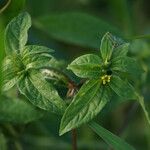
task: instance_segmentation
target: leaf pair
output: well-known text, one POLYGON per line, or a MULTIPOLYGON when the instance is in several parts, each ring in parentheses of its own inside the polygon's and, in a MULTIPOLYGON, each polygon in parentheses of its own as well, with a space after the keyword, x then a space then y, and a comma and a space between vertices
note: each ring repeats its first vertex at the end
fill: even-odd
POLYGON ((98 114, 111 98, 112 92, 114 92, 118 95, 125 99, 136 99, 137 97, 136 93, 134 89, 130 83, 129 83, 127 78, 122 79, 121 73, 125 73, 132 76, 131 71, 131 67, 135 65, 133 60, 126 56, 128 51, 129 45, 128 43, 118 42, 116 38, 111 35, 110 33, 106 33, 102 39, 100 49, 100 56, 95 55, 91 54, 84 55, 77 58, 68 66, 68 69, 72 70, 76 75, 82 78, 88 78, 87 82, 83 85, 69 106, 66 110, 62 118, 60 128, 60 136, 66 132, 70 131, 70 130, 90 121, 98 114))
POLYGON ((63 113, 66 106, 65 107, 65 102, 61 99, 58 93, 50 83, 46 82, 40 69, 45 67, 49 67, 53 68, 55 60, 55 59, 51 54, 52 50, 48 48, 43 46, 31 45, 26 45, 28 37, 28 31, 31 26, 31 19, 28 13, 25 12, 20 14, 9 23, 6 29, 5 36, 5 48, 7 56, 4 61, 3 70, 5 79, 4 80, 4 84, 3 89, 4 91, 8 90, 14 86, 16 84, 17 84, 19 91, 28 98, 30 102, 34 104, 36 106, 45 110, 50 110, 50 111, 58 114, 62 114, 63 113))

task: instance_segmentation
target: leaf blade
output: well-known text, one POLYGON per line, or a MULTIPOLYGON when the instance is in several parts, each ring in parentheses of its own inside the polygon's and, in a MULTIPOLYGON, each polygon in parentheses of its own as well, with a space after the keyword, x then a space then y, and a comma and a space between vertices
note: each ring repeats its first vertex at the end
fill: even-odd
POLYGON ((150 116, 146 108, 145 102, 144 101, 144 97, 140 96, 138 96, 138 100, 143 110, 145 116, 150 127, 150 116))
POLYGON ((53 51, 53 50, 49 48, 44 46, 32 45, 28 45, 27 47, 26 45, 22 53, 23 61, 26 66, 26 69, 38 69, 44 67, 51 67, 53 66, 52 62, 53 63, 55 59, 51 54, 53 51))
POLYGON ((123 98, 130 99, 136 99, 137 97, 135 90, 131 84, 127 81, 126 80, 122 80, 120 77, 113 75, 111 78, 111 80, 109 84, 110 88, 119 96, 123 98))
POLYGON ((24 12, 20 14, 11 21, 7 26, 5 32, 5 49, 7 54, 11 54, 12 52, 16 52, 18 53, 23 50, 23 48, 25 45, 26 44, 28 35, 27 34, 28 31, 31 26, 31 20, 30 15, 26 12, 24 12))
POLYGON ((99 39, 108 31, 112 32, 113 33, 120 34, 120 31, 119 31, 108 23, 99 18, 83 13, 75 12, 71 12, 67 13, 68 12, 65 13, 48 15, 46 16, 42 16, 38 18, 37 19, 34 23, 35 26, 43 31, 44 31, 50 36, 58 40, 64 41, 65 42, 83 46, 86 47, 99 48, 99 39))
POLYGON ((112 55, 112 59, 118 57, 122 57, 127 55, 129 48, 130 43, 129 45, 129 43, 125 43, 123 44, 122 44, 116 47, 113 51, 112 55))
POLYGON ((101 126, 94 122, 90 122, 89 125, 90 128, 101 137, 104 141, 115 149, 118 150, 135 150, 135 149, 123 140, 117 136, 112 133, 101 126))
POLYGON ((95 78, 100 76, 101 70, 100 71, 101 67, 101 61, 100 57, 96 56, 98 55, 91 54, 88 54, 81 56, 77 58, 72 62, 70 63, 72 64, 68 65, 67 69, 69 69, 73 71, 77 76, 84 78, 95 78))
POLYGON ((99 113, 109 100, 108 92, 101 89, 103 89, 104 88, 100 88, 100 81, 90 80, 92 81, 89 81, 83 85, 78 93, 75 97, 72 102, 66 110, 62 118, 60 128, 60 135, 61 135, 69 131, 74 128, 78 127, 82 124, 86 123, 92 119, 99 113))
POLYGON ((26 123, 36 120, 40 119, 44 114, 44 111, 43 111, 39 109, 38 109, 32 105, 20 99, 11 99, 7 97, 1 97, 0 104, 0 122, 5 122, 9 123, 7 122, 14 123, 26 123))
POLYGON ((3 74, 3 78, 2 91, 6 91, 13 87, 17 82, 17 73, 14 65, 12 61, 12 58, 10 57, 6 57, 3 61, 2 70, 3 74))
POLYGON ((20 81, 18 85, 20 92, 28 98, 31 103, 38 107, 42 109, 51 111, 52 112, 57 114, 61 114, 63 113, 65 108, 66 108, 65 102, 61 99, 57 92, 52 86, 52 85, 45 80, 41 75, 40 73, 31 71, 29 76, 23 77, 23 79, 20 79, 20 81))
POLYGON ((108 62, 109 62, 114 48, 115 44, 113 40, 113 37, 112 36, 108 31, 103 37, 101 41, 100 49, 102 60, 103 58, 103 61, 107 63, 108 62))
POLYGON ((128 57, 117 57, 113 59, 112 62, 112 66, 111 64, 112 70, 121 72, 126 73, 133 79, 139 79, 143 71, 141 66, 139 65, 135 59, 128 57))

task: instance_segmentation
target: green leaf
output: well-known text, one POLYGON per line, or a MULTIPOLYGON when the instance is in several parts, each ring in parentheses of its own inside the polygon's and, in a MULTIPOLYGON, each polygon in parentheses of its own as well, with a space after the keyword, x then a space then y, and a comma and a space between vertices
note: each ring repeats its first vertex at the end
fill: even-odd
POLYGON ((150 117, 145 105, 144 101, 144 97, 140 96, 138 96, 138 100, 142 108, 144 113, 149 125, 150 125, 150 117))
POLYGON ((119 96, 125 99, 125 100, 130 99, 136 99, 137 97, 135 90, 129 82, 125 80, 123 80, 117 76, 113 75, 111 78, 111 80, 109 84, 109 85, 114 92, 119 96))
POLYGON ((17 83, 19 75, 20 75, 25 72, 25 67, 22 61, 22 59, 20 55, 13 53, 15 54, 9 55, 6 57, 5 58, 3 62, 3 91, 9 90, 11 88, 17 83))
MULTIPOLYGON (((10 2, 9 7, 7 7, 7 10, 3 13, 1 13, 0 22, 0 64, 1 66, 1 61, 4 56, 4 34, 6 23, 9 23, 7 22, 11 20, 10 19, 17 15, 23 8, 24 6, 25 0, 11 0, 11 4, 10 2)), ((0 71, 0 88, 1 90, 2 81, 1 68, 0 71)))
POLYGON ((29 58, 27 57, 32 57, 37 54, 47 53, 50 54, 55 51, 47 47, 38 45, 29 45, 25 46, 25 47, 22 53, 23 57, 27 58, 25 57, 29 58))
POLYGON ((125 142, 124 140, 117 136, 112 133, 101 126, 94 122, 90 122, 89 125, 92 130, 97 134, 108 144, 113 148, 116 150, 135 150, 132 146, 125 142))
POLYGON ((17 82, 17 73, 11 57, 9 56, 10 57, 6 57, 3 62, 3 68, 2 66, 3 74, 3 83, 2 90, 5 91, 6 91, 13 87, 17 82))
POLYGON ((122 44, 117 47, 113 50, 112 57, 112 59, 117 57, 121 57, 126 56, 129 49, 129 43, 124 43, 126 44, 122 44))
POLYGON ((23 76, 20 80, 18 85, 20 92, 28 98, 31 103, 38 107, 42 109, 51 111, 52 112, 58 114, 62 114, 64 111, 66 107, 65 103, 60 97, 57 92, 50 83, 47 82, 39 72, 35 71, 30 71, 27 76, 23 76))
POLYGON ((31 26, 31 19, 28 13, 26 12, 20 14, 12 20, 7 26, 5 33, 5 49, 7 54, 12 54, 12 52, 16 52, 18 53, 23 50, 25 45, 27 41, 28 36, 27 34, 28 30, 31 26))
POLYGON ((80 90, 74 98, 72 102, 66 110, 62 118, 60 128, 60 135, 61 135, 69 131, 74 128, 79 127, 79 126, 88 122, 94 118, 102 109, 109 100, 110 98, 110 93, 109 89, 101 87, 100 86, 100 80, 90 80, 83 85, 80 90))
POLYGON ((53 65, 53 63, 55 59, 51 54, 53 51, 53 50, 48 48, 44 46, 32 45, 28 45, 30 46, 26 46, 22 53, 22 58, 23 56, 22 60, 25 65, 26 65, 26 69, 38 69, 44 67, 52 67, 53 65))
POLYGON ((40 118, 44 115, 44 112, 42 110, 38 109, 34 106, 29 103, 26 102, 20 99, 14 99, 10 98, 12 99, 6 97, 2 97, 0 101, 0 122, 7 123, 5 122, 18 123, 26 123, 36 120, 40 118))
POLYGON ((4 29, 5 29, 4 25, 4 21, 1 16, 0 21, 0 37, 1 35, 0 42, 0 96, 1 94, 2 84, 3 80, 2 77, 3 79, 2 75, 3 77, 2 70, 2 63, 4 56, 4 29))
POLYGON ((0 132, 0 150, 7 150, 7 142, 5 137, 3 133, 0 132))
POLYGON ((111 69, 115 71, 118 71, 126 73, 131 77, 134 79, 138 79, 140 78, 143 71, 140 65, 141 64, 138 64, 136 60, 132 58, 128 57, 117 57, 113 59, 112 62, 111 69))
POLYGON ((98 48, 99 48, 99 40, 107 31, 111 31, 109 32, 116 34, 119 32, 116 28, 112 26, 108 23, 104 21, 99 18, 83 13, 73 12, 64 12, 66 13, 53 14, 45 16, 42 16, 36 19, 34 23, 35 26, 46 33, 50 36, 58 40, 64 41, 65 42, 83 46, 87 47, 98 48))
POLYGON ((69 65, 67 69, 69 69, 73 71, 76 75, 82 78, 96 78, 100 76, 101 70, 101 61, 100 57, 96 56, 98 55, 91 54, 87 54, 82 56, 81 56, 77 58, 69 65))
POLYGON ((114 43, 112 35, 108 32, 103 36, 103 37, 101 41, 100 49, 102 60, 103 58, 104 62, 108 62, 110 60, 113 50, 115 46, 115 43, 114 43))

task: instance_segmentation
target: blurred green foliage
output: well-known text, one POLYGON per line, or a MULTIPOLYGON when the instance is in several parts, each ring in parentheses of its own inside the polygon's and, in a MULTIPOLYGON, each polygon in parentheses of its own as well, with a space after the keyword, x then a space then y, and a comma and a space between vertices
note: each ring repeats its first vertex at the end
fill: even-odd
MULTIPOLYGON (((46 45, 51 48, 56 50, 55 56, 60 59, 64 59, 66 62, 70 62, 74 58, 82 54, 91 53, 98 53, 98 47, 101 37, 107 30, 121 36, 131 43, 129 54, 137 59, 141 64, 144 70, 142 76, 137 79, 135 85, 144 96, 146 105, 150 113, 150 58, 150 42, 149 38, 150 30, 150 1, 146 0, 75 0, 77 1, 69 0, 46 0, 41 2, 41 0, 15 0, 11 0, 10 4, 0 15, 0 65, 4 55, 4 30, 8 22, 21 11, 26 10, 31 14, 34 23, 29 35, 29 44, 35 44, 46 45)), ((22 96, 18 95, 16 88, 4 94, 8 96, 6 97, 1 96, 0 103, 0 149, 17 150, 25 149, 30 150, 50 150, 48 149, 56 150, 62 149, 67 150, 71 149, 71 136, 70 134, 60 137, 57 135, 59 127, 60 120, 61 119, 50 113, 42 114, 32 106, 24 101, 22 96), (9 119, 11 114, 18 113, 17 123, 9 119), (38 111, 38 117, 35 113, 35 119, 43 117, 39 120, 33 122, 34 118, 30 118, 30 113, 34 113, 36 111, 38 111), (24 108, 27 112, 24 117, 27 121, 23 120, 19 115, 24 112, 24 108), (2 117, 7 114, 8 120, 3 120, 2 117), (4 99, 9 105, 5 107, 4 99), (12 97, 16 100, 14 104, 13 102, 12 97), (10 104, 11 110, 7 109, 9 106, 10 104), (26 124, 23 122, 28 122, 33 121, 26 124)), ((147 124, 145 118, 141 109, 137 103, 129 102, 120 102, 117 96, 114 94, 111 101, 97 118, 98 122, 114 133, 119 135, 138 150, 150 150, 150 129, 147 124)), ((86 125, 78 129, 78 146, 79 150, 96 150, 101 149, 105 150, 109 147, 93 133, 86 125)), ((7 0, 2 0, 0 3, 0 10, 7 2, 7 0)), ((2 75, 0 70, 0 77, 2 82, 2 75)))

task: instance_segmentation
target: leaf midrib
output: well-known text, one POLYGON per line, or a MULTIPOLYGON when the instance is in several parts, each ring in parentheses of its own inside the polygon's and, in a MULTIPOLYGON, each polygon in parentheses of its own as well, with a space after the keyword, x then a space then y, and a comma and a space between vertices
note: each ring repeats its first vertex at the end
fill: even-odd
MULTIPOLYGON (((97 89, 95 93, 94 93, 92 98, 90 99, 89 100, 85 105, 84 108, 87 107, 87 106, 91 101, 97 92, 98 90, 98 88, 100 85, 101 84, 97 85, 97 89)), ((96 80, 96 81, 92 87, 95 86, 96 82, 98 82, 98 80, 96 80)), ((79 111, 76 115, 77 116, 83 109, 79 111)), ((71 124, 69 123, 73 120, 69 121, 68 125, 69 124, 71 124)), ((77 126, 80 124, 76 125, 77 126)), ((65 129, 67 126, 64 128, 65 129)), ((91 88, 90 87, 90 89, 91 89, 91 88)))

